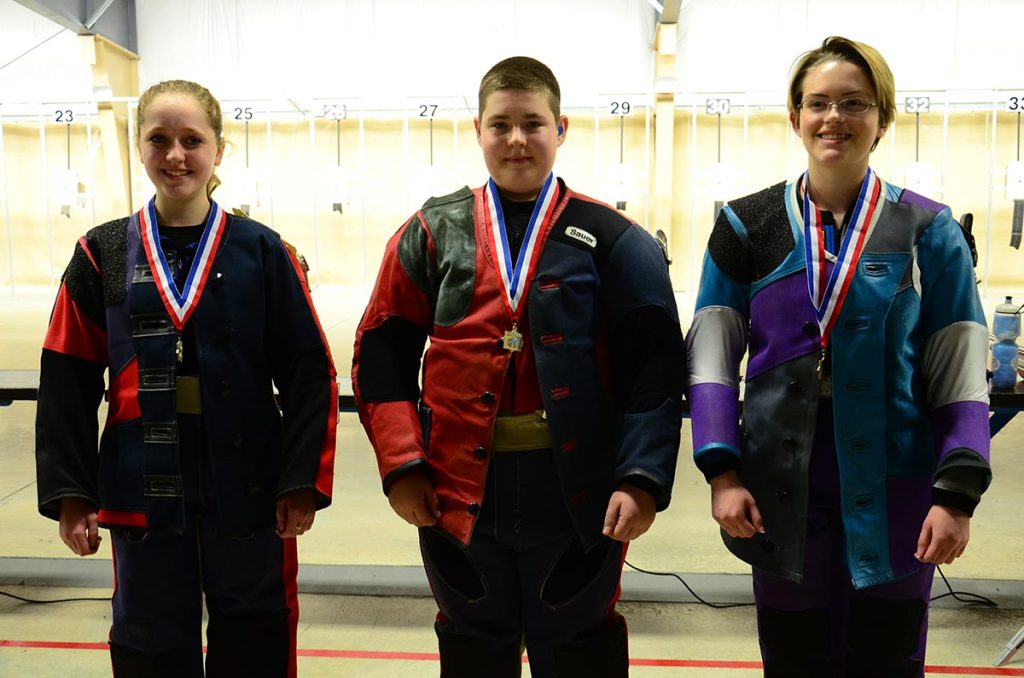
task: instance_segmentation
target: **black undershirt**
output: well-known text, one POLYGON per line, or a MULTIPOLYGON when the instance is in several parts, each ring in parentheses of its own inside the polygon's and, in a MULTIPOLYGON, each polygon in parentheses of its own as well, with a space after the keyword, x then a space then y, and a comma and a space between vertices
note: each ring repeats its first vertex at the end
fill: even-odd
POLYGON ((517 259, 523 243, 530 218, 535 208, 536 200, 532 200, 524 202, 517 202, 509 200, 504 195, 499 195, 506 233, 513 262, 517 259))

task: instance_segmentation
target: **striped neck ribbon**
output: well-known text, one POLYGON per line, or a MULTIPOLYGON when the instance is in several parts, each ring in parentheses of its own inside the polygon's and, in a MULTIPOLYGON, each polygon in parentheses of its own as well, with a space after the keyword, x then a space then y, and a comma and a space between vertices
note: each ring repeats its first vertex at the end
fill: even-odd
POLYGON ((517 316, 518 305, 524 297, 538 257, 540 235, 544 233, 558 203, 559 185, 552 172, 542 186, 526 229, 518 257, 513 261, 497 186, 493 179, 489 179, 485 187, 487 229, 493 240, 504 296, 513 317, 517 316))
POLYGON ((212 200, 209 214, 192 264, 181 290, 177 285, 160 244, 154 197, 139 213, 140 234, 148 262, 153 272, 158 292, 173 323, 180 332, 197 305, 209 276, 220 241, 225 229, 227 215, 217 203, 212 200))
POLYGON ((826 346, 854 277, 859 259, 877 223, 881 210, 878 205, 882 182, 869 167, 864 179, 837 254, 835 264, 829 273, 821 213, 810 197, 808 172, 799 179, 803 196, 804 241, 807 269, 808 292, 815 309, 821 333, 821 346, 826 346))

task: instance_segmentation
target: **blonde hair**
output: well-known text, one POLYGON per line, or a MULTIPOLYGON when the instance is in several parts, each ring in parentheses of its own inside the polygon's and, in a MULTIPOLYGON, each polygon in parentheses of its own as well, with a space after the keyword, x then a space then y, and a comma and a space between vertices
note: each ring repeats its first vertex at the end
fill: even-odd
POLYGON ((803 97, 803 83, 808 72, 823 63, 837 61, 846 61, 860 68, 871 82, 878 105, 880 126, 886 128, 894 121, 896 112, 895 87, 893 74, 885 60, 879 52, 869 45, 839 36, 830 36, 824 40, 819 48, 803 53, 795 62, 790 79, 787 106, 791 114, 797 115, 798 107, 803 97))
POLYGON ((478 96, 479 111, 478 115, 482 116, 487 97, 496 91, 512 89, 540 92, 546 95, 551 109, 556 120, 560 118, 560 90, 558 82, 550 68, 534 58, 523 56, 515 56, 503 60, 494 65, 483 77, 480 84, 478 96))
MULTIPOLYGON (((142 127, 146 111, 151 103, 159 96, 163 94, 185 94, 191 96, 198 102, 205 113, 209 123, 215 133, 218 145, 223 141, 223 123, 220 103, 209 90, 195 82, 184 80, 168 80, 150 86, 140 97, 137 104, 136 127, 136 139, 140 140, 142 127)), ((206 191, 208 199, 221 182, 214 172, 207 183, 206 191)))

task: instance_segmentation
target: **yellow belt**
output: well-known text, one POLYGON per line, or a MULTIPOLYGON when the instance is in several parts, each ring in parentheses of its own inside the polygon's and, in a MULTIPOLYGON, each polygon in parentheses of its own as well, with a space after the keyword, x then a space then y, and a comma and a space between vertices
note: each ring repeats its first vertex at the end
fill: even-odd
POLYGON ((202 409, 200 387, 200 381, 198 376, 176 376, 176 409, 178 413, 198 415, 202 413, 202 409))
POLYGON ((522 415, 500 415, 496 418, 493 429, 492 448, 494 452, 521 451, 551 448, 551 440, 547 421, 542 410, 522 415))

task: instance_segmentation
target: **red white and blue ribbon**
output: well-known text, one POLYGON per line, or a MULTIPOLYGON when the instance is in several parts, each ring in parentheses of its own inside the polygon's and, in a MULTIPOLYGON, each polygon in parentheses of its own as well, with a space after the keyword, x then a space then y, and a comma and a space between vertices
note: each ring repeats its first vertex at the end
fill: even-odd
POLYGON ((831 275, 828 270, 825 242, 821 221, 821 212, 810 199, 808 173, 802 175, 799 186, 803 193, 804 241, 807 266, 808 288, 812 302, 815 307, 821 334, 821 346, 825 346, 840 312, 856 271, 859 258, 877 223, 881 210, 877 205, 883 184, 870 167, 863 181, 853 212, 849 218, 831 275))
POLYGON ((494 243, 501 283, 512 315, 515 316, 518 305, 525 296, 529 280, 532 276, 540 249, 538 245, 541 234, 544 233, 558 203, 558 183, 552 172, 545 182, 537 198, 517 259, 513 263, 497 186, 493 179, 489 179, 485 187, 486 216, 488 221, 487 227, 494 243))
POLYGON ((207 280, 225 227, 227 216, 215 201, 211 201, 211 209, 192 264, 182 289, 179 290, 160 244, 154 197, 139 213, 140 235, 150 267, 153 272, 158 292, 173 323, 180 332, 197 305, 207 280))

